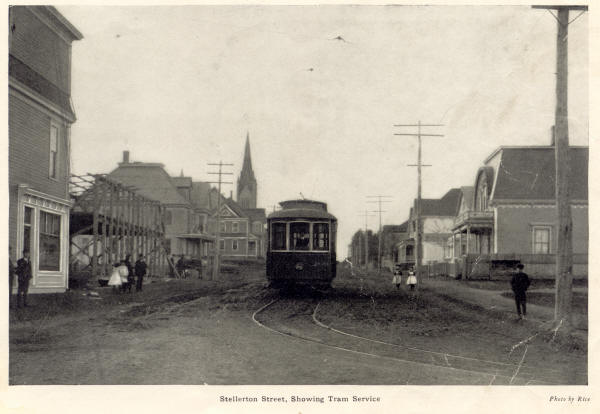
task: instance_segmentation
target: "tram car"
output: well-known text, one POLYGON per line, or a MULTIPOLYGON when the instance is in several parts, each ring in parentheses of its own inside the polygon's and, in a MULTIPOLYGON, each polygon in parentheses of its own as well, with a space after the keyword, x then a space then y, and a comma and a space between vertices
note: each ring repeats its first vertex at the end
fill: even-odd
POLYGON ((337 218, 328 212, 326 203, 312 200, 291 200, 279 202, 282 209, 272 213, 267 217, 268 245, 267 249, 266 272, 270 287, 278 288, 309 287, 319 289, 328 289, 336 275, 336 244, 337 218))

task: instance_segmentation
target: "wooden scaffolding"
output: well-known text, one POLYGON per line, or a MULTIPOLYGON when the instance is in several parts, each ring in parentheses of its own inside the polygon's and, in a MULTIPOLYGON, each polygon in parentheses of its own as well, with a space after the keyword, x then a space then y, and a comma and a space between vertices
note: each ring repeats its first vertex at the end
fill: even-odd
POLYGON ((165 248, 164 225, 164 208, 160 203, 137 194, 135 188, 126 186, 101 174, 88 174, 84 175, 71 175, 69 185, 70 196, 73 203, 70 215, 70 269, 76 273, 87 273, 91 278, 110 277, 113 264, 122 260, 129 254, 133 262, 141 253, 145 256, 150 276, 163 275, 167 265, 165 248))

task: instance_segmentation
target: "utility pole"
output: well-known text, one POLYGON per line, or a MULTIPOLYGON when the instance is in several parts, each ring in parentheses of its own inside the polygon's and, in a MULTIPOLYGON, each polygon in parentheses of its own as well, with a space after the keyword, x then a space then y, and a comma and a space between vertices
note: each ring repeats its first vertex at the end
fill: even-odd
POLYGON ((569 196, 569 187, 568 178, 570 174, 568 115, 568 26, 587 10, 588 6, 547 6, 531 6, 536 9, 545 9, 554 16, 558 23, 557 36, 556 102, 555 121, 555 163, 556 175, 555 184, 557 219, 557 244, 555 274, 555 322, 563 325, 569 330, 572 325, 572 288, 573 276, 572 217, 569 196), (569 10, 581 10, 580 15, 569 21, 569 10), (557 15, 552 14, 552 10, 556 10, 557 15))
POLYGON ((218 166, 219 168, 218 172, 209 172, 208 174, 218 175, 218 181, 210 182, 208 183, 218 184, 217 211, 216 234, 215 259, 213 267, 213 279, 215 280, 219 278, 220 272, 220 222, 221 192, 221 188, 222 184, 233 184, 233 182, 226 182, 222 181, 222 175, 234 175, 230 172, 223 172, 221 167, 228 166, 232 166, 235 164, 226 164, 221 161, 218 163, 208 163, 208 165, 213 166, 218 166))
POLYGON ((422 137, 442 137, 445 135, 439 134, 425 134, 421 132, 421 127, 442 127, 442 124, 423 124, 419 120, 417 124, 396 124, 395 127, 417 127, 417 133, 395 133, 396 136, 413 136, 418 138, 418 159, 417 164, 409 164, 410 167, 417 167, 418 175, 417 204, 415 208, 416 210, 416 228, 415 237, 416 241, 415 262, 415 272, 419 281, 422 262, 422 237, 421 214, 422 183, 421 172, 421 167, 430 167, 430 164, 422 164, 422 137))
POLYGON ((371 211, 379 214, 379 225, 378 248, 378 274, 381 275, 381 262, 382 256, 381 252, 382 242, 382 213, 387 212, 382 210, 382 203, 387 202, 388 204, 392 200, 384 200, 384 198, 392 198, 392 196, 377 195, 373 196, 367 196, 367 198, 377 198, 377 200, 368 200, 367 203, 378 203, 378 210, 371 211))
POLYGON ((370 215, 367 209, 364 212, 359 215, 362 217, 364 217, 365 221, 365 269, 368 269, 368 217, 372 217, 375 215, 370 215))

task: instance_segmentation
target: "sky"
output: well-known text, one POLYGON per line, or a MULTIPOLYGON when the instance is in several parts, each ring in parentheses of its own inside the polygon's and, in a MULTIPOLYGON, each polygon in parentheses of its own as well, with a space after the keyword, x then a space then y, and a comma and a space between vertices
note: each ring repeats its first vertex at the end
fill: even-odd
MULTIPOLYGON (((423 162, 433 166, 423 170, 423 198, 439 198, 452 188, 473 185, 476 172, 488 155, 501 145, 549 145, 555 109, 556 21, 548 11, 522 6, 229 6, 127 7, 57 6, 58 10, 83 33, 85 39, 72 43, 72 98, 78 121, 71 127, 73 173, 103 173, 113 170, 122 157, 122 150, 129 150, 132 161, 161 162, 172 176, 182 173, 198 181, 212 181, 213 162, 233 163, 234 183, 242 166, 244 143, 249 132, 254 172, 258 182, 258 205, 270 212, 278 201, 303 197, 327 202, 329 211, 338 218, 338 257, 344 257, 353 232, 364 227, 364 211, 377 209, 366 196, 385 195, 392 201, 383 205, 382 224, 399 224, 406 220, 417 191, 417 170, 406 165, 417 163, 417 138, 393 135, 417 130, 397 127, 393 124, 444 124, 423 132, 445 135, 441 138, 423 138, 423 162)), ((588 16, 586 12, 569 26, 569 129, 571 145, 588 145, 588 16)), ((368 228, 377 230, 380 218, 373 213, 368 228)), ((225 186, 223 193, 236 192, 235 185, 225 186)), ((580 12, 570 12, 573 20, 580 12)))

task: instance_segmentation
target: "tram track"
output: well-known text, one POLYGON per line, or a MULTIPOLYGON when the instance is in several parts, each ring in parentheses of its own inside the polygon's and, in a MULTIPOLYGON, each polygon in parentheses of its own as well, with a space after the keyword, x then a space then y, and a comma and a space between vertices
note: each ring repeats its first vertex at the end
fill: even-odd
POLYGON ((364 337, 339 330, 323 323, 316 315, 322 302, 315 303, 314 299, 294 301, 280 298, 271 301, 253 312, 252 317, 253 322, 267 331, 341 352, 367 357, 384 362, 387 369, 390 362, 405 368, 430 369, 441 371, 442 376, 458 377, 463 384, 493 384, 498 385, 551 384, 556 382, 545 374, 543 379, 538 377, 537 370, 517 364, 473 358, 417 348, 364 337))

